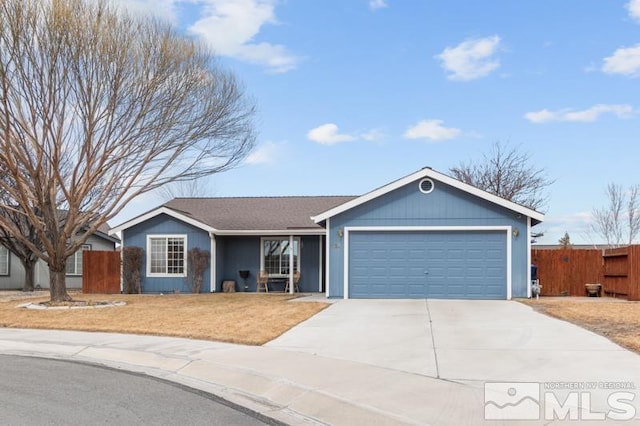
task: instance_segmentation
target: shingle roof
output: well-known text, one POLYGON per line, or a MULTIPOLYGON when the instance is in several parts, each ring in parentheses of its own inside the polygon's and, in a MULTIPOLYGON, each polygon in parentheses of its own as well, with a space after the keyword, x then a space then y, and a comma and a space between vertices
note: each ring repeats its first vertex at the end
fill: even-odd
POLYGON ((292 197, 244 197, 222 198, 176 198, 164 204, 164 206, 221 231, 285 230, 292 229, 322 229, 310 217, 319 214, 356 198, 355 196, 294 196, 292 197))

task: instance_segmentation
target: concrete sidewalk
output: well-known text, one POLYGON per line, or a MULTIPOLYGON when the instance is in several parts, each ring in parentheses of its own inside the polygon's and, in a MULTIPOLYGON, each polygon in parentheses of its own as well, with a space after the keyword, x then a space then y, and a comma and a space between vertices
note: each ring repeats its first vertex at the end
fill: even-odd
POLYGON ((0 329, 0 353, 83 361, 154 376, 208 392, 291 425, 328 424, 342 425, 365 424, 387 425, 406 424, 474 424, 483 419, 484 402, 481 388, 350 361, 264 347, 255 347, 186 339, 101 333, 12 329, 0 329))

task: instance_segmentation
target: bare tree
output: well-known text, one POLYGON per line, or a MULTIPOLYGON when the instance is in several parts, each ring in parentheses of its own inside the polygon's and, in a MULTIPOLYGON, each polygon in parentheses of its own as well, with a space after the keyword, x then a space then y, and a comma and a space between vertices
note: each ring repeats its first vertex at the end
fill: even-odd
POLYGON ((621 184, 609 183, 605 192, 609 204, 604 207, 593 209, 591 227, 592 232, 602 237, 609 246, 616 247, 626 244, 632 244, 640 232, 640 218, 639 205, 640 185, 635 185, 630 187, 626 194, 621 184))
MULTIPOLYGON (((11 233, 4 228, 0 227, 0 245, 5 247, 18 258, 23 267, 25 274, 25 280, 23 284, 23 291, 34 291, 35 271, 38 257, 30 247, 19 240, 13 237, 11 233)), ((5 215, 5 218, 13 223, 16 229, 21 230, 22 235, 38 247, 43 247, 37 236, 35 227, 28 221, 25 215, 9 210, 0 209, 0 215, 5 215)))
POLYGON ((203 178, 190 181, 182 181, 170 183, 159 188, 158 187, 157 194, 162 200, 166 202, 178 197, 191 198, 212 196, 213 192, 211 188, 203 178))
POLYGON ((501 142, 496 142, 489 153, 484 155, 481 161, 464 163, 450 169, 450 173, 457 179, 505 199, 535 210, 543 208, 547 201, 546 189, 554 182, 547 177, 544 168, 537 168, 531 164, 531 158, 530 154, 522 152, 515 148, 510 148, 501 142))
POLYGON ((99 227, 117 214, 135 197, 174 181, 188 181, 231 168, 246 156, 254 144, 253 121, 254 109, 231 73, 221 69, 208 49, 198 42, 180 36, 167 24, 154 19, 128 15, 103 1, 61 0, 3 0, 0 4, 0 167, 14 184, 9 185, 0 179, 0 190, 12 200, 2 208, 25 216, 34 227, 42 248, 23 235, 15 224, 0 214, 0 226, 48 263, 50 271, 50 292, 52 301, 71 300, 66 291, 65 263, 99 227))

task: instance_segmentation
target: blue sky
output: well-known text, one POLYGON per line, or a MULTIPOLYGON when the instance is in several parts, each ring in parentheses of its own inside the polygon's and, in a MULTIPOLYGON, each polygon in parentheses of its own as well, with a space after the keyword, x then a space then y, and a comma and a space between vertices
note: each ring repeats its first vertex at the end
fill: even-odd
MULTIPOLYGON (((533 162, 556 181, 550 188, 546 221, 535 229, 545 233, 539 243, 556 243, 566 230, 574 243, 600 243, 600 238, 588 231, 591 210, 605 204, 604 191, 609 181, 627 186, 638 183, 640 112, 640 0, 434 1, 400 0, 118 0, 137 13, 153 13, 171 21, 188 36, 202 38, 214 48, 222 64, 235 72, 259 108, 256 124, 259 135, 256 149, 239 168, 211 177, 206 183, 208 196, 322 195, 359 195, 427 166, 446 173, 450 167, 480 158, 498 140, 530 153, 533 162)), ((163 202, 158 195, 149 194, 134 202, 112 223, 116 224, 163 202)))

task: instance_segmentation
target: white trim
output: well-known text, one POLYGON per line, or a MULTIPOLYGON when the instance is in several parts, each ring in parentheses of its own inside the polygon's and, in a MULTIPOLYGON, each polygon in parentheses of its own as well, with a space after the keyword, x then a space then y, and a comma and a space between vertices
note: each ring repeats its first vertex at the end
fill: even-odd
POLYGON ((187 277, 187 264, 188 242, 188 238, 187 234, 146 234, 146 277, 161 278, 170 278, 187 277), (184 241, 183 268, 183 274, 159 273, 151 273, 151 260, 150 239, 159 239, 161 238, 167 239, 172 238, 182 238, 184 241))
POLYGON ((322 228, 313 229, 303 228, 301 229, 271 230, 216 230, 214 234, 221 236, 278 236, 301 235, 322 235, 326 231, 322 228))
POLYGON ((109 235, 113 235, 117 233, 132 227, 138 224, 146 221, 161 214, 165 214, 186 223, 208 232, 216 232, 216 229, 167 207, 163 206, 139 216, 109 230, 109 235))
MULTIPOLYGON (((289 284, 289 293, 293 294, 295 290, 294 285, 294 275, 293 268, 290 266, 294 265, 294 249, 293 251, 294 243, 294 236, 290 234, 289 239, 289 278, 288 276, 289 284)), ((296 272, 300 271, 302 262, 301 255, 302 252, 301 247, 301 242, 298 238, 298 267, 296 272)))
POLYGON ((319 283, 318 292, 322 292, 323 269, 322 258, 322 249, 323 251, 322 242, 322 235, 320 235, 318 245, 319 243, 318 250, 319 254, 318 259, 319 275, 319 283))
POLYGON ((343 230, 343 251, 344 249, 343 258, 343 276, 344 278, 343 283, 343 299, 349 299, 349 240, 350 232, 352 228, 346 226, 343 230))
POLYGON ((527 218, 527 273, 526 271, 527 276, 527 297, 530 298, 532 297, 531 278, 532 280, 531 272, 532 256, 531 258, 532 240, 532 231, 531 218, 527 218))
POLYGON ((448 185, 521 214, 542 222, 545 216, 541 213, 504 199, 445 175, 427 167, 412 174, 379 188, 368 193, 311 218, 316 224, 325 221, 329 218, 372 200, 413 182, 417 180, 429 177, 448 185))
POLYGON ((78 255, 82 263, 83 256, 82 252, 86 250, 91 252, 92 248, 91 244, 82 244, 80 248, 72 255, 67 258, 67 265, 70 260, 73 260, 74 271, 71 273, 67 271, 65 265, 65 275, 68 277, 82 277, 82 272, 78 273, 78 255))
POLYGON ((350 227, 344 227, 344 254, 343 252, 344 263, 343 272, 344 282, 343 299, 349 299, 349 237, 351 232, 405 232, 409 231, 422 232, 435 232, 450 231, 454 232, 475 231, 501 231, 506 233, 506 296, 507 300, 511 300, 512 296, 512 232, 513 228, 510 226, 354 226, 350 227))
POLYGON ((330 250, 331 245, 330 238, 330 228, 331 230, 330 221, 329 217, 326 222, 326 226, 325 235, 326 235, 325 242, 325 269, 326 273, 325 282, 325 295, 328 299, 330 295, 329 291, 330 289, 330 256, 331 253, 330 250))
POLYGON ((124 261, 123 256, 124 252, 122 248, 123 246, 124 248, 124 234, 123 237, 121 241, 122 246, 120 250, 119 249, 120 259, 120 293, 124 295, 124 261))
POLYGON ((211 252, 210 261, 210 292, 214 293, 216 290, 217 277, 216 279, 217 272, 216 268, 217 262, 216 260, 217 258, 216 252, 217 248, 217 243, 215 238, 215 234, 209 232, 210 240, 210 254, 211 252))

